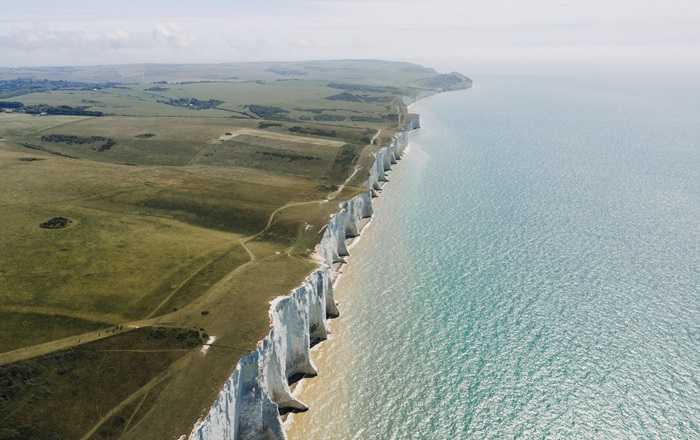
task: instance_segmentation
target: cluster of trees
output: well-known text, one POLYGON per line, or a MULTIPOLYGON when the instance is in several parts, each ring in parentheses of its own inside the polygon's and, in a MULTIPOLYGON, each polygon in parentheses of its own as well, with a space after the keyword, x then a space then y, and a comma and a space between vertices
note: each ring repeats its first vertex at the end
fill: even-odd
POLYGON ((31 114, 64 115, 68 115, 87 116, 100 117, 104 115, 104 113, 100 111, 87 110, 88 107, 76 107, 65 105, 52 106, 45 104, 39 104, 35 105, 25 106, 21 109, 26 113, 31 114))
POLYGON ((14 101, 0 101, 0 109, 7 109, 16 110, 20 109, 24 107, 23 103, 14 101))
POLYGON ((269 157, 273 157, 290 161, 305 160, 309 161, 313 160, 315 161, 322 160, 319 158, 314 156, 298 154, 289 152, 279 152, 263 151, 259 151, 255 153, 265 156, 269 157))
POLYGON ((206 100, 202 100, 195 98, 172 98, 165 101, 158 101, 168 105, 188 108, 196 110, 212 109, 217 107, 224 103, 224 101, 213 99, 206 100))
POLYGON ((293 126, 287 130, 293 133, 312 135, 330 137, 337 137, 337 132, 334 130, 318 128, 297 126, 293 126))
POLYGON ((347 92, 343 92, 338 94, 329 96, 324 99, 335 101, 361 102, 364 103, 384 103, 391 102, 393 98, 390 96, 375 96, 364 94, 355 94, 347 92))
POLYGON ((289 111, 283 108, 272 106, 250 104, 246 106, 249 111, 255 115, 261 118, 266 119, 270 119, 287 120, 288 118, 289 111))
POLYGON ((376 123, 391 122, 396 123, 399 119, 399 114, 386 114, 379 116, 359 115, 355 116, 351 116, 351 120, 355 122, 365 122, 376 123))
POLYGON ((116 143, 113 139, 101 136, 94 136, 84 137, 73 135, 57 134, 43 135, 41 139, 43 142, 56 143, 61 143, 71 145, 77 145, 92 144, 95 151, 102 152, 111 149, 116 143))
POLYGON ((167 87, 161 86, 153 86, 151 87, 143 89, 146 91, 161 92, 171 90, 167 87))
POLYGON ((44 104, 26 105, 21 102, 11 101, 0 101, 0 109, 12 110, 18 112, 23 112, 29 114, 65 115, 92 116, 98 117, 104 115, 104 112, 87 110, 88 107, 76 107, 65 105, 51 106, 53 105, 44 104))
POLYGON ((343 83, 331 82, 326 85, 331 88, 352 92, 375 93, 383 93, 401 95, 402 93, 401 89, 395 87, 387 86, 377 86, 367 85, 353 84, 343 83))
POLYGON ((336 122, 345 121, 346 117, 342 115, 330 114, 319 114, 313 116, 313 120, 317 121, 332 122, 336 122))
POLYGON ((453 90, 466 88, 471 86, 472 80, 457 72, 451 72, 453 73, 441 74, 420 80, 419 84, 423 87, 440 90, 453 90))
POLYGON ((88 90, 112 88, 119 84, 113 82, 97 83, 92 83, 71 81, 42 79, 20 78, 9 80, 0 80, 0 97, 6 97, 17 96, 32 93, 61 90, 88 90))
POLYGON ((258 124, 258 128, 260 129, 264 129, 272 127, 282 127, 283 125, 279 123, 269 122, 261 122, 258 124))

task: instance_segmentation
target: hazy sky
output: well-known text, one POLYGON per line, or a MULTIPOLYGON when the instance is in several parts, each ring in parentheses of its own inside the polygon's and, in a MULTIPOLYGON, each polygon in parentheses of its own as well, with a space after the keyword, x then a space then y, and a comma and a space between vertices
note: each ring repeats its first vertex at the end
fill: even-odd
POLYGON ((139 62, 205 62, 345 58, 385 58, 432 62, 451 59, 467 60, 471 63, 528 62, 601 62, 614 60, 623 62, 700 63, 700 0, 448 0, 398 1, 338 0, 266 1, 214 0, 185 1, 167 0, 115 1, 83 0, 0 0, 0 66, 31 65, 104 64, 139 62))

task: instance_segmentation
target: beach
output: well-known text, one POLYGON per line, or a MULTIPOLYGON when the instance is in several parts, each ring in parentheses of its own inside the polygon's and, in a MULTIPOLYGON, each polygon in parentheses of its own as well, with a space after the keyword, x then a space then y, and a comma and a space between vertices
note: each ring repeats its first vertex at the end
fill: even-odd
MULTIPOLYGON (((285 425, 289 439, 326 438, 329 434, 323 427, 331 420, 343 420, 343 415, 348 413, 353 396, 354 381, 352 372, 360 354, 356 352, 358 347, 347 341, 353 341, 353 332, 364 306, 356 286, 361 285, 359 278, 367 269, 366 257, 372 253, 390 237, 384 237, 380 234, 386 227, 386 223, 391 221, 391 211, 397 200, 406 189, 401 187, 402 177, 413 168, 408 164, 413 161, 420 161, 422 151, 409 141, 409 145, 400 165, 392 170, 388 184, 383 187, 381 196, 375 199, 373 203, 375 214, 359 236, 349 245, 350 256, 346 265, 342 266, 335 285, 335 297, 342 315, 337 319, 330 321, 331 334, 328 340, 312 348, 312 359, 320 373, 317 377, 300 382, 295 390, 295 395, 300 401, 321 402, 308 412, 290 415, 285 425), (333 393, 333 405, 323 405, 323 396, 333 393), (347 366, 347 371, 338 371, 339 366, 347 366)), ((333 438, 353 438, 355 433, 337 426, 338 430, 330 434, 333 438)))

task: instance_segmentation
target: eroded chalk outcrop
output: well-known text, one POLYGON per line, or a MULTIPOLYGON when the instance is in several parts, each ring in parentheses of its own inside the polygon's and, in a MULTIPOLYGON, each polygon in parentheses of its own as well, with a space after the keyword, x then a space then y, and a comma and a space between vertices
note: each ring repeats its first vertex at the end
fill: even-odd
POLYGON ((303 411, 309 409, 304 403, 295 398, 289 385, 305 377, 315 376, 317 371, 310 357, 310 348, 328 337, 327 320, 339 316, 333 292, 333 283, 338 265, 349 255, 348 240, 358 236, 369 218, 373 215, 372 197, 377 195, 387 178, 387 172, 401 157, 407 145, 408 131, 402 131, 394 137, 390 145, 378 150, 369 174, 367 191, 339 205, 339 211, 331 217, 323 232, 318 248, 319 268, 310 274, 301 285, 286 296, 278 298, 271 303, 270 312, 271 329, 268 335, 258 343, 257 349, 240 360, 205 417, 198 421, 190 435, 188 440, 229 440, 286 439, 280 414, 303 411))

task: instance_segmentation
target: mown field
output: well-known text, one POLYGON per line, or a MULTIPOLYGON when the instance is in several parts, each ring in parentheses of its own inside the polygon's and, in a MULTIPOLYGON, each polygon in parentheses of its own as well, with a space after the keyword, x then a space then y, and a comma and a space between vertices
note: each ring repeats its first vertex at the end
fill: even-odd
POLYGON ((215 396, 238 359, 251 350, 268 329, 268 302, 295 287, 316 266, 311 257, 321 229, 339 202, 362 190, 373 152, 397 130, 406 114, 403 99, 438 90, 425 87, 425 78, 437 75, 435 71, 406 63, 346 62, 278 63, 202 66, 124 66, 81 68, 0 69, 0 139, 0 209, 4 216, 0 241, 0 439, 164 439, 186 434, 215 396), (212 345, 202 345, 211 337, 217 338, 212 345))

